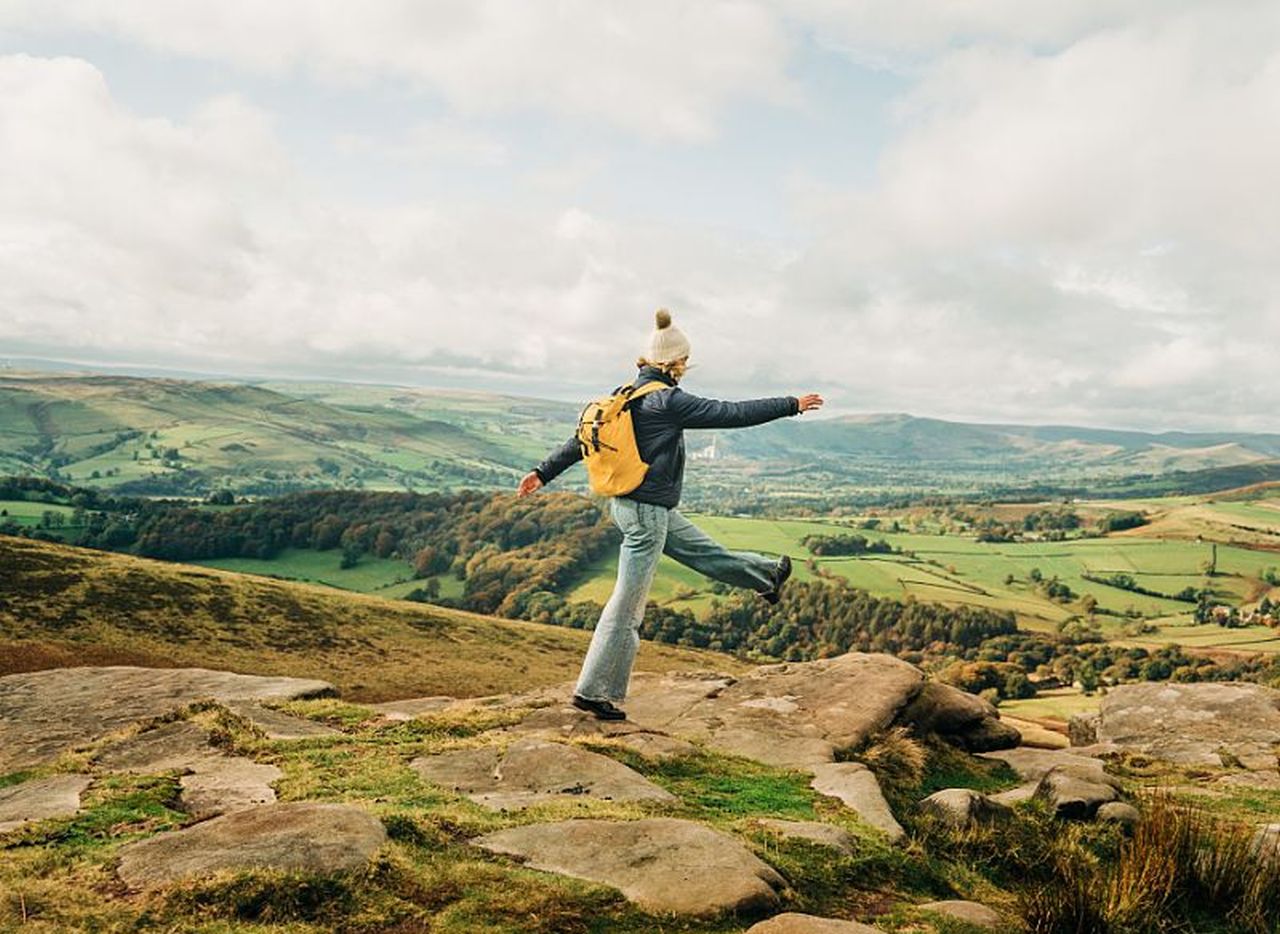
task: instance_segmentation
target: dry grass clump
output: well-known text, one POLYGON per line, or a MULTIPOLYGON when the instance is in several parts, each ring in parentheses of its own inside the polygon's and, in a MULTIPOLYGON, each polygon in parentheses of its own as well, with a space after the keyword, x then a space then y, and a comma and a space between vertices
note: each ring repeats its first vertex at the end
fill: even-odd
POLYGON ((1280 862, 1258 857, 1251 846, 1254 827, 1215 820, 1202 809, 1176 802, 1167 792, 1156 792, 1146 799, 1143 819, 1110 859, 1100 859, 1086 848, 1065 843, 1057 848, 1052 878, 1025 893, 1022 910, 1032 934, 1064 934, 1087 931, 1099 934, 1135 934, 1171 930, 1225 930, 1262 934, 1280 932, 1280 862))
POLYGON ((857 758, 873 771, 882 785, 888 785, 895 788, 914 788, 921 784, 925 775, 929 757, 927 747, 905 727, 897 726, 877 735, 857 753, 857 758))

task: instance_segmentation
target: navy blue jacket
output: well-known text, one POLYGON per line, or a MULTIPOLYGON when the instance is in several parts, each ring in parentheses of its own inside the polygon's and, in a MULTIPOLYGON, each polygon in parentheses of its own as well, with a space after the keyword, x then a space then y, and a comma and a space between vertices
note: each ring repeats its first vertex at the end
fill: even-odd
MULTIPOLYGON (((633 425, 640 455, 649 468, 642 484, 626 496, 637 501, 674 508, 680 499, 685 461, 683 429, 748 427, 799 413, 798 399, 790 396, 731 402, 698 397, 678 388, 675 380, 658 369, 642 367, 635 381, 636 387, 656 380, 668 384, 672 389, 654 391, 631 404, 633 425)), ((534 469, 545 485, 582 458, 581 447, 575 435, 534 469)))

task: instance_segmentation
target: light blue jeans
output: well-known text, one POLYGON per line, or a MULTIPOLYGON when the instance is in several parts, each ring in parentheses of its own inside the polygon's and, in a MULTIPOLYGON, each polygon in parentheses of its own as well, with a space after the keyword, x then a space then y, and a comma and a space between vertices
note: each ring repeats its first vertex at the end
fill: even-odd
POLYGON ((760 592, 772 590, 778 560, 755 553, 728 551, 675 510, 618 496, 610 500, 610 516, 623 534, 616 584, 597 624, 574 693, 588 699, 620 701, 625 697, 639 641, 638 632, 657 563, 663 553, 710 578, 760 592))

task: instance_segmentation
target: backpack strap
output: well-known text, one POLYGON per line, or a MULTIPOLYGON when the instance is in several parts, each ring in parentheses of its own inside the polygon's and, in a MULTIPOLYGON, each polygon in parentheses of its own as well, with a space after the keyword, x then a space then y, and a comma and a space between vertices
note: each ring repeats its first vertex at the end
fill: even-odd
POLYGON ((655 380, 637 387, 633 385, 622 390, 622 393, 627 396, 627 401, 623 407, 627 407, 640 398, 653 392, 665 389, 674 388, 661 381, 655 380))

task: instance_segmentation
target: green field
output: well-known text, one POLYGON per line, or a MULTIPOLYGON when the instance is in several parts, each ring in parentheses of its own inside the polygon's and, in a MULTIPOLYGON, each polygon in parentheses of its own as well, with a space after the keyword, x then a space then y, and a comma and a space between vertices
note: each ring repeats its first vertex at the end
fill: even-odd
MULTIPOLYGON (((880 596, 1011 609, 1025 628, 1047 629, 1081 611, 1077 605, 1050 601, 1028 577, 1034 568, 1046 579, 1057 575, 1078 597, 1090 593, 1109 614, 1098 614, 1104 629, 1118 636, 1129 621, 1125 614, 1177 623, 1190 617, 1190 603, 1141 594, 1086 579, 1082 575, 1130 574, 1141 587, 1168 595, 1189 587, 1211 587, 1223 603, 1237 604, 1257 597, 1262 570, 1278 563, 1276 554, 1221 544, 1217 546, 1217 574, 1211 578, 1204 573, 1213 546, 1192 541, 1121 536, 1076 539, 1062 542, 984 543, 969 537, 874 531, 860 532, 873 540, 882 538, 904 554, 817 558, 816 565, 880 596)), ((830 534, 850 527, 834 521, 693 516, 695 523, 729 547, 773 554, 788 553, 796 560, 796 580, 813 578, 801 539, 808 534, 830 534)), ((708 581, 664 557, 652 588, 656 601, 698 611, 711 599, 708 581)), ((1170 631, 1214 645, 1247 642, 1270 648, 1275 629, 1224 630, 1218 627, 1169 626, 1170 631)), ((570 600, 606 600, 616 573, 616 557, 598 562, 570 593, 570 600)))
POLYGON ((440 489, 461 486, 508 486, 572 425, 572 406, 540 400, 384 387, 346 388, 313 384, 248 385, 108 376, 76 377, 30 375, 0 377, 0 466, 6 474, 34 473, 97 488, 121 487, 146 494, 180 495, 223 487, 245 492, 274 492, 282 488, 440 489))
POLYGON ((74 510, 71 506, 34 502, 22 500, 0 500, 0 522, 11 519, 21 526, 33 528, 41 525, 44 513, 51 512, 62 515, 66 524, 62 530, 76 528, 70 523, 74 510))
POLYGON ((1007 700, 1000 703, 1000 711, 1005 714, 1026 719, 1052 719, 1065 721, 1075 714, 1097 711, 1102 699, 1102 694, 1086 695, 1073 687, 1058 688, 1041 690, 1035 697, 1021 700, 1007 700))
MULTIPOLYGON (((364 555, 354 567, 344 569, 340 567, 342 555, 340 550, 319 551, 299 549, 287 549, 274 559, 235 558, 203 560, 190 563, 224 570, 320 584, 354 592, 372 594, 393 599, 403 598, 406 594, 425 585, 425 580, 413 579, 411 567, 403 560, 364 555)), ((450 575, 444 575, 439 577, 441 597, 461 597, 463 582, 450 575)))

